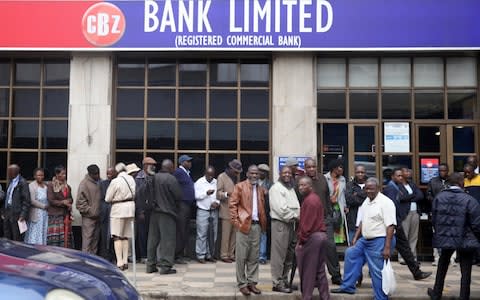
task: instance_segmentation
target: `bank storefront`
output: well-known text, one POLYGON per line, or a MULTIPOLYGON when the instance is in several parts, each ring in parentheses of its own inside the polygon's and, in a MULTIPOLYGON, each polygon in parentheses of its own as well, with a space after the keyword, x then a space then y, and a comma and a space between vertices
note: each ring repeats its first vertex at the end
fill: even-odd
POLYGON ((69 181, 75 191, 89 163, 97 163, 102 170, 118 161, 139 163, 145 155, 176 160, 180 154, 186 153, 194 157, 194 177, 198 178, 209 163, 221 171, 229 159, 238 158, 246 165, 253 163, 269 163, 277 175, 279 158, 289 156, 316 157, 324 170, 330 159, 341 157, 345 162, 347 176, 352 176, 354 164, 361 162, 367 166, 368 173, 385 181, 394 167, 404 164, 412 168, 415 182, 423 187, 439 162, 446 162, 455 170, 461 170, 465 157, 479 152, 479 131, 478 76, 480 40, 478 14, 480 4, 473 0, 458 3, 450 0, 438 4, 430 1, 371 2, 314 0, 282 1, 255 0, 227 1, 158 1, 20 1, 0 3, 0 25, 4 28, 0 40, 0 183, 6 184, 6 166, 11 163, 20 163, 27 178, 36 166, 51 169, 58 164, 67 164, 69 181))

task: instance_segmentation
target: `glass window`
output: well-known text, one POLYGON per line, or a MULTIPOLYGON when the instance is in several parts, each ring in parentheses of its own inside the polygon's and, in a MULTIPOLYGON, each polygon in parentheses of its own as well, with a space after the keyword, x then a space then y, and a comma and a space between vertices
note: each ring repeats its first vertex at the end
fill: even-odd
POLYGON ((68 118, 69 96, 69 89, 45 89, 43 92, 44 99, 43 106, 43 117, 63 117, 68 118))
POLYGON ((346 63, 344 58, 319 58, 317 66, 317 87, 322 88, 329 87, 342 88, 346 88, 346 63))
POLYGON ((385 89, 382 93, 382 118, 387 119, 411 119, 411 100, 410 91, 398 91, 394 90, 390 91, 385 91, 385 89))
MULTIPOLYGON (((8 144, 8 120, 0 120, 0 148, 7 148, 8 144)), ((5 177, 0 177, 3 178, 5 177)), ((1 166, 0 168, 1 170, 1 166)))
POLYGON ((378 93, 375 91, 354 91, 350 93, 350 118, 365 119, 373 119, 378 118, 378 93))
POLYGON ((38 153, 36 152, 11 152, 10 157, 10 164, 16 164, 20 166, 21 166, 21 173, 24 178, 30 181, 33 180, 33 170, 37 168, 38 166, 38 153))
POLYGON ((145 82, 145 64, 144 59, 133 60, 129 59, 122 59, 118 64, 117 76, 118 86, 144 86, 145 82))
POLYGON ((12 113, 14 117, 38 117, 39 115, 40 89, 14 89, 13 96, 13 111, 12 113))
POLYGON ((354 149, 355 152, 374 152, 375 142, 375 127, 373 126, 355 126, 354 129, 354 138, 355 142, 354 149))
POLYGON ((388 183, 391 179, 391 177, 395 168, 403 167, 412 168, 412 157, 409 155, 383 155, 382 158, 382 171, 383 185, 388 184, 388 183))
POLYGON ((47 149, 67 149, 68 139, 68 121, 42 121, 42 148, 47 149))
POLYGON ((246 172, 248 171, 248 167, 253 164, 258 165, 263 163, 265 164, 269 164, 269 155, 267 154, 241 154, 240 159, 242 163, 243 168, 243 172, 241 173, 240 177, 243 181, 246 177, 246 172))
POLYGON ((0 117, 8 117, 9 113, 9 89, 4 89, 0 88, 0 117))
POLYGON ((317 118, 346 118, 346 96, 345 92, 341 91, 322 91, 317 92, 317 118))
POLYGON ((148 69, 148 81, 149 85, 154 86, 175 86, 176 82, 176 65, 174 61, 172 62, 165 61, 149 60, 148 69))
POLYGON ((440 127, 436 126, 421 126, 418 130, 418 134, 419 152, 440 152, 440 136, 441 134, 440 127))
POLYGON ((9 85, 10 81, 10 64, 8 60, 0 60, 0 85, 9 85))
POLYGON ((143 149, 144 121, 117 121, 116 130, 116 149, 143 149))
POLYGON ((180 118, 206 118, 206 90, 180 90, 179 93, 179 114, 178 114, 180 118))
POLYGON ((40 70, 41 70, 39 61, 17 61, 15 64, 15 85, 40 85, 40 70))
MULTIPOLYGON (((323 124, 322 127, 323 149, 322 169, 323 173, 329 172, 328 165, 332 160, 337 159, 348 159, 348 124, 323 124)), ((344 174, 349 174, 348 169, 348 165, 346 162, 344 165, 344 174)))
POLYGON ((411 73, 410 58, 383 58, 381 66, 381 79, 382 87, 410 87, 411 73))
POLYGON ((349 62, 349 87, 378 87, 378 66, 376 58, 352 58, 349 62))
POLYGON ((204 63, 183 63, 179 65, 179 82, 181 86, 202 86, 206 85, 207 65, 204 63))
POLYGON ((469 126, 455 126, 453 129, 453 152, 458 153, 475 153, 475 132, 473 127, 469 126))
POLYGON ((210 122, 209 134, 210 138, 210 144, 209 148, 215 150, 233 150, 237 149, 237 122, 210 122))
MULTIPOLYGON (((183 152, 180 154, 186 154, 192 157, 193 158, 192 162, 191 175, 194 180, 194 181, 198 179, 203 176, 204 176, 206 164, 206 158, 205 154, 195 153, 183 153, 183 152)), ((194 210, 192 210, 192 214, 191 214, 190 218, 193 219, 196 217, 194 210)))
MULTIPOLYGON (((237 158, 237 154, 235 153, 210 153, 209 156, 209 165, 211 165, 215 167, 216 172, 217 176, 224 171, 227 167, 229 162, 232 160, 237 158)), ((245 169, 245 166, 242 167, 245 169)))
POLYGON ((144 156, 143 152, 116 152, 116 157, 115 161, 118 162, 123 162, 127 165, 131 163, 136 163, 138 167, 142 166, 142 161, 144 157, 144 156))
POLYGON ((154 149, 174 149, 175 145, 175 121, 147 121, 147 148, 154 149))
MULTIPOLYGON (((376 171, 376 165, 377 167, 376 159, 375 155, 354 155, 354 167, 357 165, 362 165, 365 167, 366 175, 369 177, 379 177, 376 171)), ((351 176, 354 176, 354 172, 352 172, 351 176)), ((344 175, 346 177, 347 177, 345 173, 344 175)))
POLYGON ((63 61, 65 62, 59 61, 55 62, 45 62, 45 85, 60 85, 67 86, 69 85, 70 69, 70 65, 68 61, 63 61))
POLYGON ((444 96, 442 92, 430 91, 417 91, 415 94, 415 118, 420 119, 444 119, 444 96))
MULTIPOLYGON (((0 152, 0 166, 3 166, 1 167, 0 168, 0 178, 6 178, 6 170, 8 165, 7 158, 7 152, 0 152)), ((5 191, 7 190, 4 185, 3 191, 5 191)))
POLYGON ((202 150, 206 148, 206 125, 204 121, 194 121, 196 122, 188 121, 178 122, 178 148, 184 150, 202 150))
POLYGON ((237 86, 237 64, 230 62, 215 62, 210 64, 210 86, 237 86))
POLYGON ((117 89, 117 117, 144 117, 144 89, 117 89))
POLYGON ((444 84, 443 58, 427 57, 418 57, 414 59, 414 87, 442 87, 444 84))
POLYGON ((269 92, 266 90, 241 90, 241 118, 269 118, 269 92))
POLYGON ((38 121, 26 121, 16 120, 12 122, 12 141, 11 148, 38 148, 38 121))
POLYGON ((147 114, 148 112, 148 117, 153 118, 175 118, 175 90, 161 90, 148 90, 148 107, 147 114))
POLYGON ((447 86, 452 87, 473 87, 477 85, 477 76, 476 67, 477 69, 476 59, 473 57, 452 57, 447 59, 447 65, 446 69, 447 75, 447 86))
POLYGON ((448 119, 474 119, 474 114, 475 108, 477 101, 477 93, 473 90, 452 90, 447 94, 448 108, 448 119))
POLYGON ((67 168, 68 168, 67 163, 67 153, 65 152, 41 152, 41 159, 42 161, 41 165, 45 168, 45 180, 51 180, 54 175, 54 171, 55 167, 59 166, 63 166, 67 168))
POLYGON ((241 144, 240 146, 242 150, 253 150, 268 151, 269 139, 269 126, 268 122, 242 122, 240 126, 241 134, 241 144))
POLYGON ((237 118, 237 94, 238 94, 237 90, 210 90, 210 118, 237 118))
POLYGON ((240 70, 241 86, 268 86, 269 82, 270 74, 270 68, 269 64, 265 63, 257 63, 243 62, 241 65, 240 70))
POLYGON ((463 172, 464 170, 464 165, 466 164, 468 157, 469 156, 461 155, 455 155, 454 157, 453 155, 454 167, 454 171, 450 170, 450 172, 463 172))

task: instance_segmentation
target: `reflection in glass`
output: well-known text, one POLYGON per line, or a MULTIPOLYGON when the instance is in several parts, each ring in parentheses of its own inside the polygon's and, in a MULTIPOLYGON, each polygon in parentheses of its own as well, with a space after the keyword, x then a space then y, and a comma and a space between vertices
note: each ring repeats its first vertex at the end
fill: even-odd
POLYGON ((176 80, 176 65, 175 61, 170 62, 166 61, 160 61, 150 60, 148 66, 148 84, 152 86, 175 86, 176 80))
POLYGON ((373 126, 355 126, 354 129, 354 138, 355 142, 354 149, 355 152, 374 152, 375 150, 375 127, 373 126))
POLYGON ((240 68, 240 72, 241 86, 268 86, 269 82, 270 74, 270 68, 269 64, 263 63, 242 63, 240 68))
POLYGON ((475 153, 475 132, 473 127, 469 126, 455 126, 453 129, 453 153, 475 153))
POLYGON ((378 118, 378 93, 374 91, 355 91, 350 93, 350 118, 363 119, 373 119, 378 118))
POLYGON ((473 119, 477 99, 477 95, 475 91, 471 90, 472 91, 464 90, 460 90, 453 92, 449 92, 447 96, 448 106, 448 119, 473 119))
POLYGON ((21 173, 24 178, 30 181, 33 180, 33 170, 37 168, 38 164, 38 153, 36 152, 11 152, 10 155, 10 161, 9 165, 12 164, 16 164, 20 166, 21 166, 21 173))
POLYGON ((206 125, 204 121, 198 121, 192 122, 187 121, 178 122, 178 148, 186 150, 202 150, 206 148, 206 125))
POLYGON ((14 89, 13 96, 13 110, 12 115, 15 117, 39 117, 39 99, 40 91, 37 89, 14 89))
POLYGON ((441 135, 440 127, 436 126, 421 126, 418 130, 419 137, 418 138, 419 148, 419 152, 440 152, 440 133, 441 135))
POLYGON ((40 85, 40 62, 30 61, 17 61, 15 64, 15 80, 14 85, 40 85))
MULTIPOLYGON (((8 60, 0 60, 0 85, 5 85, 5 86, 9 85, 10 81, 10 64, 8 60)), ((5 178, 3 177, 2 177, 0 178, 5 178)))
MULTIPOLYGON (((0 120, 0 148, 7 148, 8 142, 8 120, 0 120)), ((0 177, 0 178, 4 178, 2 177, 0 177)), ((0 168, 1 170, 1 166, 0 168)))
POLYGON ((44 89, 43 92, 44 97, 43 108, 43 117, 68 117, 69 93, 68 89, 44 89))
POLYGON ((237 118, 237 90, 210 90, 210 118, 237 118))
POLYGON ((68 146, 68 121, 43 121, 42 126, 42 148, 47 149, 66 149, 68 146))
POLYGON ((49 180, 55 175, 54 172, 55 167, 60 166, 60 165, 66 167, 68 170, 67 161, 67 153, 65 152, 41 152, 41 162, 42 160, 41 166, 45 168, 45 180, 49 180))
POLYGON ((142 152, 118 152, 117 150, 115 160, 117 162, 123 162, 127 165, 131 163, 134 163, 138 165, 136 166, 142 166, 142 161, 144 157, 144 156, 142 152))
MULTIPOLYGON (((6 170, 8 165, 7 158, 7 152, 0 152, 0 166, 3 166, 1 167, 0 168, 0 178, 5 179, 6 177, 6 170)), ((3 191, 5 191, 7 190, 5 186, 3 186, 3 191)))
POLYGON ((414 60, 414 87, 442 87, 444 84, 444 80, 443 59, 434 57, 416 57, 414 60))
POLYGON ((143 149, 143 137, 144 121, 117 121, 116 130, 116 149, 143 149))
POLYGON ((342 88, 346 88, 346 65, 345 58, 319 58, 317 66, 317 87, 322 88, 327 87, 342 88))
POLYGON ((240 130, 241 130, 241 139, 240 144, 241 150, 249 150, 268 151, 269 137, 269 122, 242 122, 240 130))
POLYGON ((269 155, 267 154, 241 154, 240 159, 242 163, 243 168, 243 172, 240 176, 241 180, 244 180, 246 177, 246 172, 248 171, 248 167, 253 164, 258 165, 263 163, 264 164, 269 164, 269 155))
POLYGON ((269 118, 269 94, 268 90, 241 90, 241 118, 269 118))
POLYGON ((210 122, 210 127, 209 131, 210 139, 210 144, 209 148, 213 150, 237 150, 237 122, 210 122))
POLYGON ((348 124, 323 124, 322 128, 323 146, 323 160, 322 158, 323 173, 329 172, 328 165, 332 160, 340 158, 344 160, 344 174, 349 174, 348 163, 345 162, 348 157, 348 124))
POLYGON ((464 167, 467 162, 467 160, 468 156, 460 155, 458 155, 453 157, 454 163, 454 168, 453 172, 462 172, 464 171, 464 167))
POLYGON ((180 118, 206 118, 206 90, 180 90, 179 93, 179 114, 178 114, 180 118))
POLYGON ((62 85, 67 86, 69 85, 70 71, 70 65, 68 61, 55 61, 57 62, 51 61, 53 62, 45 62, 45 85, 62 85))
POLYGON ((147 148, 152 149, 174 149, 175 141, 175 121, 148 121, 147 126, 147 148))
POLYGON ((175 118, 175 90, 165 90, 148 90, 148 108, 147 112, 149 118, 175 118))
POLYGON ((346 118, 346 97, 345 92, 335 91, 319 91, 317 94, 317 118, 346 118))
POLYGON ((117 117, 144 117, 144 89, 117 89, 117 117))
POLYGON ((428 91, 417 91, 415 94, 415 118, 420 119, 444 119, 444 97, 442 92, 428 91))
POLYGON ((9 113, 9 89, 4 89, 0 88, 0 117, 8 117, 9 113))
POLYGON ((411 119, 411 110, 410 91, 393 91, 382 91, 382 117, 385 119, 411 119))
POLYGON ((38 148, 38 121, 26 121, 16 120, 12 122, 12 141, 11 148, 38 148))
MULTIPOLYGON (((376 171, 377 164, 376 161, 376 157, 373 155, 355 155, 354 158, 354 168, 358 165, 362 165, 364 166, 366 171, 366 175, 369 177, 377 177, 378 179, 378 175, 376 171)), ((350 175, 354 177, 354 171, 353 169, 350 175)))
POLYGON ((392 57, 388 58, 382 58, 381 67, 381 81, 382 87, 410 87, 411 69, 410 62, 410 58, 399 58, 392 57))
POLYGON ((138 60, 122 60, 118 63, 117 80, 119 86, 144 86, 145 80, 145 66, 143 58, 138 60))
POLYGON ((384 185, 388 183, 391 179, 391 176, 395 168, 404 167, 406 167, 412 169, 412 157, 408 155, 383 155, 382 158, 382 173, 383 183, 384 185))
POLYGON ((448 57, 447 60, 446 72, 447 74, 447 87, 473 87, 477 85, 477 72, 476 70, 477 66, 475 57, 448 57))
POLYGON ((237 158, 237 154, 235 153, 210 153, 209 156, 209 165, 213 165, 215 167, 217 176, 225 170, 228 165, 228 163, 232 160, 237 158))
POLYGON ((179 84, 182 86, 206 86, 206 81, 207 65, 204 63, 183 63, 179 65, 179 84))
POLYGON ((349 83, 350 87, 372 87, 376 88, 378 85, 378 66, 376 58, 352 58, 349 62, 349 83))
POLYGON ((237 63, 232 63, 224 62, 226 63, 219 62, 215 63, 210 63, 210 86, 237 86, 237 63))

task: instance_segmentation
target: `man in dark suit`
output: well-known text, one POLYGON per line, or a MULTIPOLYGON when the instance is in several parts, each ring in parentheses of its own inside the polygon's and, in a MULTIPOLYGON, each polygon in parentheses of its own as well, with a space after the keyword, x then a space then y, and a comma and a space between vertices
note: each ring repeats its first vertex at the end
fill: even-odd
POLYGON ((7 175, 10 182, 7 191, 6 196, 1 199, 3 205, 1 205, 2 209, 1 215, 3 222, 4 237, 17 241, 23 241, 23 233, 20 233, 19 224, 21 222, 25 222, 29 213, 30 203, 30 197, 28 183, 20 174, 20 166, 13 164, 7 168, 7 175))

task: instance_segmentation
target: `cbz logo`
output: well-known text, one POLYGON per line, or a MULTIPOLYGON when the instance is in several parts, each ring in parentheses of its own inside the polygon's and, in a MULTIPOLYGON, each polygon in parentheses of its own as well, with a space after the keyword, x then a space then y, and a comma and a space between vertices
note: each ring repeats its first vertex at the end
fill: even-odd
POLYGON ((83 17, 82 22, 82 30, 85 37, 89 42, 95 46, 102 47, 110 46, 118 42, 123 35, 125 31, 126 24, 125 17, 121 10, 115 5, 110 3, 100 2, 102 3, 97 3, 88 8, 83 17))

